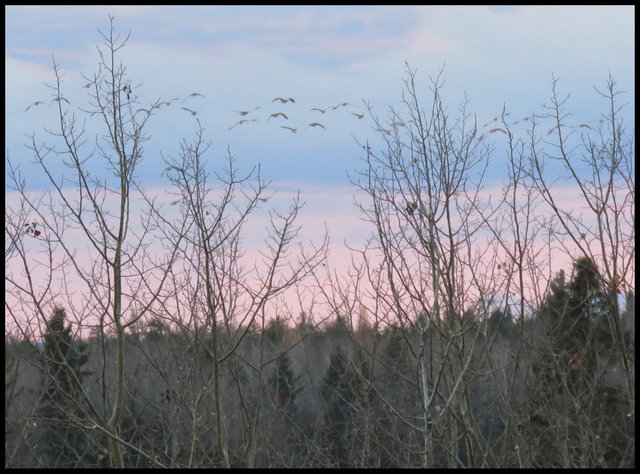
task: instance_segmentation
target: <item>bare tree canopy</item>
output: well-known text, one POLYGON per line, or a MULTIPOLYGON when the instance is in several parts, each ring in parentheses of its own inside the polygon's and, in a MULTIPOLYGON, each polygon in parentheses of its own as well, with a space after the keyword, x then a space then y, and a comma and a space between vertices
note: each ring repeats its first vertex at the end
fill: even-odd
MULTIPOLYGON (((300 222, 304 206, 299 194, 283 208, 275 206, 265 167, 240 170, 230 148, 221 159, 194 104, 171 111, 172 98, 143 103, 144 84, 132 79, 121 58, 130 36, 119 34, 111 17, 108 32, 102 32, 96 72, 84 77, 86 104, 67 94, 60 65, 53 59, 53 100, 29 105, 55 114, 56 127, 28 135, 27 148, 48 184, 41 194, 30 190, 18 164, 7 155, 8 186, 18 197, 5 211, 5 467, 118 468, 304 467, 321 468, 416 467, 631 467, 635 465, 635 142, 622 117, 622 97, 613 76, 594 91, 604 111, 596 122, 570 115, 570 99, 553 76, 550 97, 542 110, 513 116, 505 104, 497 116, 480 126, 468 100, 453 108, 444 100, 444 69, 428 80, 424 97, 421 77, 407 63, 400 102, 382 117, 368 101, 360 114, 347 102, 312 110, 328 116, 339 109, 373 125, 370 138, 356 144, 362 166, 350 175, 360 215, 371 236, 363 246, 350 248, 350 268, 344 275, 329 266, 330 242, 326 230, 317 241, 304 241, 300 222), (154 116, 171 112, 194 125, 189 138, 177 138, 177 151, 161 153, 166 184, 160 192, 147 188, 140 171, 154 116), (259 252, 247 255, 247 238, 260 239, 259 252)), ((278 132, 294 140, 305 127, 321 135, 330 131, 317 121, 278 132)), ((186 95, 181 102, 204 103, 209 94, 204 90, 186 95)), ((289 110, 299 104, 284 95, 271 100, 289 110)), ((244 118, 232 126, 239 134, 253 118, 244 118)), ((245 117, 260 109, 234 111, 245 117)), ((268 118, 289 120, 282 111, 268 118)))

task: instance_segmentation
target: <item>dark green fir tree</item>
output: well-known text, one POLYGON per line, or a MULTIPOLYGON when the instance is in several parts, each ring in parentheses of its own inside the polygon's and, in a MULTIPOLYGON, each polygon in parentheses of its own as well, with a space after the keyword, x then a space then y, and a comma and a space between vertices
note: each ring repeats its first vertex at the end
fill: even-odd
POLYGON ((343 468, 360 466, 362 460, 358 460, 356 456, 362 435, 362 427, 363 415, 368 409, 371 396, 366 379, 369 370, 364 360, 358 360, 358 369, 345 355, 340 349, 335 349, 330 356, 330 364, 321 386, 320 393, 324 408, 323 422, 325 447, 331 461, 331 466, 343 468))
POLYGON ((47 329, 44 335, 43 372, 43 393, 38 410, 40 425, 38 445, 41 456, 41 466, 46 467, 69 468, 84 466, 84 461, 87 457, 87 440, 79 425, 73 421, 80 413, 81 401, 80 395, 82 380, 88 372, 82 370, 88 359, 85 342, 75 341, 72 335, 70 326, 65 327, 66 313, 64 308, 54 307, 53 313, 47 324, 47 329))
POLYGON ((603 370, 615 346, 612 319, 617 317, 611 298, 593 261, 586 257, 575 260, 571 281, 567 281, 564 272, 560 272, 552 282, 549 294, 538 309, 537 318, 542 328, 541 338, 535 348, 536 356, 532 366, 535 375, 530 390, 529 438, 535 441, 536 467, 566 467, 568 462, 564 453, 570 453, 583 464, 596 466, 600 460, 611 466, 625 464, 629 445, 628 441, 633 439, 633 430, 628 428, 626 421, 628 398, 603 377, 603 370), (599 455, 592 445, 604 446, 599 455))
POLYGON ((609 319, 614 317, 612 306, 596 267, 592 260, 586 257, 575 260, 572 278, 568 283, 562 270, 552 282, 550 293, 538 311, 538 317, 543 324, 545 337, 556 360, 562 366, 572 365, 584 368, 588 374, 594 371, 596 358, 612 347, 614 342, 609 319))
POLYGON ((298 384, 299 376, 295 376, 290 366, 290 361, 286 351, 277 358, 276 367, 272 375, 269 380, 269 384, 273 397, 274 401, 279 408, 290 409, 294 407, 297 394, 303 389, 298 384))

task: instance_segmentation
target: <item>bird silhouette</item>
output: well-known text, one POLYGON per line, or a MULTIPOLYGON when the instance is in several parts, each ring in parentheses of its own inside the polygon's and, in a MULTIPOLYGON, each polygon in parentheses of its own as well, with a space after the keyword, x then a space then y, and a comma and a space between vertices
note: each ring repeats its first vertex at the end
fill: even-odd
POLYGON ((310 122, 307 126, 307 128, 312 127, 320 126, 321 127, 324 129, 326 129, 326 127, 320 123, 316 122, 310 122))
POLYGON ((182 107, 182 109, 189 112, 193 115, 197 115, 197 112, 188 108, 184 107, 182 107))
POLYGON ((293 98, 289 98, 275 97, 272 102, 280 101, 281 103, 285 103, 290 102, 295 103, 295 101, 293 98))
POLYGON ((499 131, 505 134, 507 134, 507 133, 504 129, 500 128, 494 128, 488 131, 490 132, 487 133, 494 133, 499 131))
POLYGON ((547 134, 551 134, 555 129, 558 129, 566 126, 563 124, 556 124, 555 126, 550 129, 547 133, 547 134))
POLYGON ((253 111, 259 110, 261 106, 259 106, 249 110, 232 110, 237 113, 238 113, 242 116, 245 116, 253 111))
POLYGON ((355 116, 359 119, 362 119, 364 117, 364 113, 360 113, 350 112, 351 114, 355 116))
POLYGON ((294 128, 286 126, 280 126, 280 128, 288 129, 289 130, 293 133, 296 133, 298 129, 296 128, 294 128))
POLYGON ((322 113, 322 114, 326 113, 327 110, 329 110, 329 108, 322 109, 320 108, 312 108, 309 110, 313 111, 315 111, 313 110, 318 111, 322 113))
POLYGON ((272 113, 267 120, 267 122, 272 118, 274 118, 280 116, 281 116, 288 120, 288 118, 286 114, 279 112, 275 112, 277 113, 272 113))
POLYGON ((35 102, 29 105, 25 110, 25 112, 29 110, 32 106, 36 106, 42 104, 46 104, 46 102, 40 101, 35 101, 35 102))
POLYGON ((90 82, 86 84, 82 87, 84 88, 88 88, 92 86, 90 85, 94 84, 90 82))
POLYGON ((488 126, 491 123, 497 121, 500 117, 499 115, 490 120, 482 126, 484 127, 488 126))
POLYGON ((68 105, 69 104, 71 103, 65 98, 61 96, 59 97, 57 97, 52 100, 58 102, 61 100, 65 101, 68 105))
POLYGON ((130 100, 130 96, 132 92, 131 86, 130 84, 126 84, 123 88, 123 92, 126 93, 127 97, 127 100, 130 100))
POLYGON ((351 105, 351 104, 347 102, 344 102, 340 103, 330 107, 330 110, 335 110, 340 107, 352 106, 351 105))
POLYGON ((258 120, 256 119, 243 119, 231 126, 228 130, 230 130, 239 125, 241 125, 250 122, 254 122, 258 120))
POLYGON ((205 96, 197 92, 194 92, 190 94, 186 97, 194 97, 199 96, 204 98, 205 96))

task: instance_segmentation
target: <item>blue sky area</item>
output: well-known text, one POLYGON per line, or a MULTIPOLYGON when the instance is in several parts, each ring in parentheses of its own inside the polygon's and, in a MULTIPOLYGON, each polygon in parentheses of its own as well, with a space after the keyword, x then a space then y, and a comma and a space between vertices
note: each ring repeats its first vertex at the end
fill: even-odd
MULTIPOLYGON (((132 84, 144 83, 135 90, 141 108, 159 98, 181 98, 152 117, 141 174, 145 186, 160 186, 166 182, 161 175, 161 154, 176 154, 180 140, 193 138, 195 118, 181 106, 195 110, 213 144, 208 158, 212 161, 223 160, 228 148, 244 170, 261 163, 263 177, 293 188, 348 186, 347 172, 361 167, 362 150, 355 141, 379 140, 368 117, 357 119, 367 100, 382 119, 392 106, 399 109, 406 61, 417 70, 418 86, 427 111, 430 103, 429 78, 444 66, 444 96, 452 116, 466 95, 480 125, 500 112, 504 103, 514 117, 543 111, 542 105, 548 102, 552 74, 560 78, 560 91, 571 94, 569 107, 578 121, 596 120, 605 103, 596 96, 593 85, 604 86, 610 72, 626 92, 628 119, 633 120, 634 86, 634 6, 507 7, 471 6, 436 7, 336 6, 74 7, 5 7, 6 37, 5 61, 6 69, 6 154, 29 170, 30 153, 24 148, 25 133, 45 137, 41 127, 55 124, 55 108, 47 103, 24 110, 36 100, 51 101, 51 91, 43 84, 52 82, 51 58, 53 53, 64 76, 63 92, 74 110, 89 103, 81 72, 90 76, 96 69, 99 32, 109 30, 108 15, 114 15, 116 30, 132 35, 121 56, 132 84), (242 118, 235 111, 261 106, 248 116, 257 120, 228 129, 242 118), (323 114, 310 108, 324 108, 344 102, 352 104, 323 114), (278 96, 295 98, 295 103, 273 103, 278 96), (284 112, 288 120, 281 116, 265 120, 274 112, 284 112), (307 127, 314 120, 326 127, 307 127), (192 92, 204 95, 181 100, 192 92), (297 134, 280 126, 298 127, 297 134)), ((37 174, 28 173, 27 187, 38 189, 46 182, 37 174)), ((97 126, 89 120, 87 129, 97 126)))

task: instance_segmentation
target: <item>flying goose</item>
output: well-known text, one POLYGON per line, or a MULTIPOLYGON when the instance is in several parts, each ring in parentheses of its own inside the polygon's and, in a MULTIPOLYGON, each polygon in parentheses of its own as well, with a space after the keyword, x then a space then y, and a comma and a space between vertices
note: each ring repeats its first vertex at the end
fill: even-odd
POLYGON ((280 128, 288 129, 289 130, 293 133, 296 133, 298 129, 296 128, 294 128, 286 126, 280 126, 280 128))
POLYGON ((237 113, 238 113, 242 116, 245 116, 251 112, 254 111, 258 110, 261 106, 259 106, 249 110, 232 110, 237 113))
POLYGON ((351 105, 351 104, 347 102, 344 102, 340 103, 330 107, 330 110, 334 110, 340 107, 352 106, 351 105))
POLYGON ((364 117, 364 113, 360 113, 350 112, 351 114, 355 116, 359 119, 362 119, 364 117))
POLYGON ((281 116, 288 120, 288 119, 287 115, 281 112, 275 112, 277 113, 272 113, 267 120, 267 122, 271 119, 269 118, 274 118, 280 116, 281 116))
POLYGON ((71 103, 65 98, 61 96, 59 97, 57 97, 52 100, 58 102, 61 100, 65 101, 68 105, 69 104, 71 103))
POLYGON ((188 108, 184 107, 182 107, 182 109, 189 112, 193 115, 197 115, 197 112, 188 108))
POLYGON ((326 129, 326 127, 320 123, 316 122, 310 122, 307 126, 307 128, 312 127, 320 126, 321 127, 324 129, 326 129))
POLYGON ((186 97, 194 97, 199 96, 205 98, 203 97, 206 97, 201 94, 197 92, 193 92, 186 97))
POLYGON ((35 101, 35 102, 29 105, 25 110, 25 112, 29 110, 32 106, 36 106, 42 104, 46 104, 46 102, 42 101, 35 101))
POLYGON ((498 115, 490 120, 481 127, 485 127, 487 126, 493 122, 495 122, 501 117, 498 115))
POLYGON ((326 113, 327 110, 329 110, 329 108, 322 109, 320 108, 312 108, 309 110, 313 111, 315 110, 321 112, 322 114, 326 113))
POLYGON ((555 129, 558 129, 562 127, 565 127, 565 124, 557 124, 551 128, 547 133, 547 135, 551 134, 555 129))
POLYGON ((289 98, 275 97, 272 102, 279 101, 282 103, 285 103, 290 102, 295 103, 295 101, 293 98, 289 98))
POLYGON ((244 123, 250 122, 254 122, 258 120, 256 119, 243 119, 231 126, 228 130, 230 130, 239 125, 246 124, 244 123))

